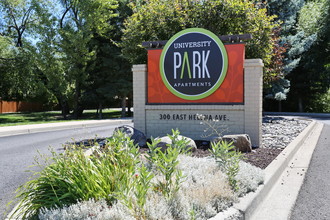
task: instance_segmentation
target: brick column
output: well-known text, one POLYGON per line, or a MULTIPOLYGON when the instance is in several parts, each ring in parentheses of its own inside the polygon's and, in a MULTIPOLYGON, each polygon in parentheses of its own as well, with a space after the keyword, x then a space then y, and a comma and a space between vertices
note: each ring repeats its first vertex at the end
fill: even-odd
POLYGON ((146 117, 145 113, 146 99, 146 91, 147 87, 146 83, 147 69, 147 65, 143 64, 138 64, 140 65, 133 65, 132 71, 133 73, 133 96, 134 118, 134 127, 144 133, 146 133, 146 117))
POLYGON ((261 146, 262 134, 261 125, 262 127, 262 98, 263 76, 263 67, 264 65, 261 59, 246 59, 244 65, 244 101, 245 105, 244 116, 244 127, 245 133, 249 135, 254 146, 261 146))

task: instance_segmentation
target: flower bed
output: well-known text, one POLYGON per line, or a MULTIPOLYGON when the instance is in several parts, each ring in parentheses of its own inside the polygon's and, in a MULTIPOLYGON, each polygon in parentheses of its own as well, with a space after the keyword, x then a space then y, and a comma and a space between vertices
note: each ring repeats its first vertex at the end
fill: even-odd
POLYGON ((213 147, 213 156, 202 158, 191 157, 185 148, 186 144, 184 140, 178 140, 179 131, 174 131, 169 137, 174 141, 164 152, 159 149, 155 140, 149 145, 150 151, 146 154, 141 154, 132 141, 120 132, 108 140, 103 151, 96 150, 92 155, 86 156, 81 149, 69 150, 63 155, 53 153, 53 157, 49 159, 45 166, 38 163, 39 166, 44 166, 38 177, 25 184, 20 190, 18 197, 21 201, 16 214, 24 218, 34 216, 40 219, 188 219, 207 219, 228 208, 238 197, 256 189, 263 181, 263 174, 262 170, 237 159, 239 155, 230 150, 230 145, 224 143, 213 147))

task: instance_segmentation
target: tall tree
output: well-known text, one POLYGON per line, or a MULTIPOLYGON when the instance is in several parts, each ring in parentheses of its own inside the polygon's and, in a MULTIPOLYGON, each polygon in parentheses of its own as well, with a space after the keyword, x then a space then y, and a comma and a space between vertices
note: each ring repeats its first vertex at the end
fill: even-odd
POLYGON ((272 47, 271 31, 275 26, 272 21, 273 17, 266 15, 266 9, 256 7, 252 2, 246 1, 231 0, 225 1, 218 0, 202 1, 177 1, 167 0, 161 1, 151 0, 141 5, 138 0, 135 4, 131 3, 134 13, 126 22, 126 29, 123 38, 123 54, 127 57, 134 63, 146 63, 146 51, 140 46, 143 41, 158 40, 167 40, 177 32, 186 28, 197 27, 208 29, 218 35, 237 34, 253 34, 253 39, 246 44, 248 58, 262 58, 266 64, 270 63, 272 47))
POLYGON ((74 117, 78 118, 86 106, 84 102, 93 89, 96 93, 99 104, 115 97, 125 98, 131 93, 131 68, 129 62, 121 56, 121 50, 118 44, 121 39, 124 19, 131 14, 131 9, 127 7, 128 0, 122 0, 118 2, 114 0, 59 0, 55 1, 33 0, 0 0, 0 9, 2 13, 0 17, 0 62, 1 67, 0 72, 1 79, 0 86, 0 97, 5 98, 38 97, 46 97, 51 101, 56 101, 61 105, 63 117, 69 113, 70 108, 74 108, 74 117))
POLYGON ((330 72, 327 66, 329 62, 330 29, 329 25, 330 19, 330 5, 329 1, 323 0, 308 1, 304 7, 303 7, 299 16, 297 29, 301 30, 308 35, 316 35, 316 40, 309 50, 305 52, 302 56, 300 65, 288 76, 292 83, 292 88, 291 92, 292 96, 289 101, 294 106, 290 107, 294 110, 297 105, 299 111, 323 111, 330 105, 321 101, 323 94, 327 94, 330 84, 330 72))
POLYGON ((310 105, 311 101, 317 97, 314 96, 326 88, 324 82, 328 82, 324 78, 324 65, 315 60, 324 60, 324 58, 320 57, 320 53, 313 52, 323 40, 321 36, 321 30, 325 24, 324 20, 327 9, 325 5, 328 1, 324 0, 269 0, 264 2, 267 6, 271 15, 277 15, 277 21, 281 23, 281 38, 279 43, 286 48, 283 70, 284 76, 291 81, 290 86, 291 87, 286 104, 285 109, 291 111, 305 111, 309 109, 308 105, 310 105))
MULTIPOLYGON (((84 98, 87 103, 92 101, 97 102, 99 110, 99 117, 102 118, 102 108, 105 107, 106 103, 110 103, 117 99, 125 100, 126 104, 126 97, 131 97, 132 89, 132 80, 131 65, 128 60, 123 57, 121 53, 121 48, 117 45, 121 42, 124 20, 132 14, 132 10, 128 7, 128 0, 122 0, 118 1, 117 16, 111 19, 110 22, 112 29, 102 36, 101 34, 94 33, 89 45, 92 48, 94 48, 95 54, 94 58, 89 63, 88 69, 89 73, 85 90, 84 98), (108 39, 110 35, 112 39, 108 39)), ((123 112, 123 116, 125 116, 125 112, 123 112)))
POLYGON ((39 16, 38 11, 41 6, 40 2, 37 0, 30 0, 26 1, 20 0, 0 0, 0 9, 1 13, 0 20, 0 67, 1 65, 0 73, 1 79, 0 84, 1 92, 0 97, 3 99, 13 99, 17 100, 36 99, 43 97, 46 91, 42 84, 38 80, 38 74, 35 70, 33 53, 35 52, 31 40, 27 39, 31 37, 38 23, 39 16))
POLYGON ((88 78, 88 73, 86 69, 88 62, 92 59, 95 54, 94 48, 88 48, 88 44, 91 40, 94 33, 104 36, 112 27, 110 23, 111 19, 116 16, 115 10, 117 7, 117 2, 113 0, 84 0, 80 1, 74 0, 62 0, 61 4, 63 8, 59 21, 59 24, 61 40, 59 46, 64 55, 62 60, 65 64, 65 68, 69 77, 68 77, 74 88, 74 97, 73 101, 74 105, 74 117, 77 118, 82 114, 83 108, 81 97, 83 88, 87 78, 88 78))
POLYGON ((305 33, 304 30, 297 28, 297 25, 300 11, 304 6, 305 0, 267 0, 268 13, 271 15, 276 15, 278 20, 281 24, 281 44, 288 46, 286 53, 284 72, 288 74, 296 67, 297 67, 301 59, 302 54, 310 48, 316 38, 315 34, 310 35, 305 33))
POLYGON ((73 86, 72 86, 69 74, 67 74, 66 65, 66 60, 62 58, 65 57, 64 51, 60 47, 60 41, 59 28, 56 28, 58 23, 57 19, 51 15, 50 11, 45 11, 44 13, 43 20, 37 29, 38 37, 38 41, 36 44, 37 55, 35 53, 36 65, 40 74, 40 79, 44 84, 44 85, 52 96, 51 103, 55 98, 55 103, 59 104, 61 108, 63 117, 66 119, 70 109, 69 103, 71 98, 69 98, 73 96, 73 86))

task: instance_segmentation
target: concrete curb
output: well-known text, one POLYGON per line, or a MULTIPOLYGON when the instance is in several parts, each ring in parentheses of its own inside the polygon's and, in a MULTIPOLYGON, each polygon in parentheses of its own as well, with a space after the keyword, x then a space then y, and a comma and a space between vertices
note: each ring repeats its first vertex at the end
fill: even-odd
MULTIPOLYGON (((306 140, 306 139, 313 131, 316 127, 318 123, 316 121, 312 121, 310 125, 293 140, 277 157, 265 170, 265 179, 264 184, 257 189, 257 191, 248 194, 244 197, 240 199, 239 203, 234 204, 233 208, 237 209, 243 215, 243 219, 251 219, 252 215, 256 211, 258 207, 265 199, 272 189, 274 185, 281 176, 287 167, 294 156, 306 140)), ((320 136, 320 132, 316 135, 320 136)))
POLYGON ((80 128, 93 127, 102 125, 121 124, 131 123, 133 119, 129 118, 126 118, 128 119, 114 119, 96 120, 80 121, 60 122, 56 123, 38 124, 27 125, 15 126, 0 127, 0 137, 17 135, 35 133, 51 131, 80 128))
MULTIPOLYGON (((308 137, 312 134, 318 137, 322 130, 322 126, 320 129, 320 124, 313 120, 310 125, 309 125, 287 146, 265 170, 265 180, 263 185, 259 186, 256 191, 248 194, 244 197, 240 199, 238 203, 236 203, 228 210, 224 212, 220 213, 212 218, 212 220, 231 219, 230 217, 236 216, 236 217, 240 216, 239 220, 240 219, 252 219, 253 215, 258 208, 263 202, 271 191, 288 166, 289 164, 308 137)), ((8 216, 6 220, 9 220, 9 217, 17 207, 17 205, 8 216)), ((131 120, 123 120, 123 124, 128 122, 131 120)), ((81 124, 79 125, 74 125, 79 127, 84 126, 81 124)), ((88 125, 93 127, 93 122, 88 125)), ((58 126, 58 129, 63 129, 63 127, 58 126)), ((313 155, 309 155, 310 157, 313 155)), ((1 130, 0 135, 1 137, 1 130)))
POLYGON ((279 116, 293 116, 304 117, 321 118, 330 118, 330 113, 311 113, 295 112, 263 112, 263 115, 268 116, 266 115, 279 116))
POLYGON ((252 217, 249 219, 263 219, 272 220, 285 219, 289 219, 293 208, 295 204, 301 188, 304 182, 305 176, 308 169, 315 149, 318 143, 319 138, 324 126, 322 123, 317 123, 313 130, 308 136, 303 144, 299 148, 290 161, 280 177, 278 179, 276 183, 273 183, 273 186, 271 190, 267 195, 267 196, 262 203, 258 205, 258 209, 254 211, 252 217))

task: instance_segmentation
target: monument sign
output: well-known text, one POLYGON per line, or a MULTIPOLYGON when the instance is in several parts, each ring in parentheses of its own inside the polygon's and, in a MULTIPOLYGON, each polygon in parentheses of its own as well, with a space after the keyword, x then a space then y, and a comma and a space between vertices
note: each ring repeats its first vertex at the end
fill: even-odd
POLYGON ((262 87, 262 69, 263 65, 261 59, 245 60, 244 43, 238 42, 224 44, 219 37, 207 30, 199 28, 190 28, 176 34, 166 42, 147 42, 143 44, 148 46, 148 65, 133 65, 133 72, 134 127, 142 131, 149 137, 163 136, 171 132, 171 129, 179 129, 182 135, 195 139, 203 139, 205 127, 201 123, 201 118, 197 115, 202 115, 204 119, 227 128, 225 134, 249 134, 253 145, 260 145, 261 135, 262 87), (154 48, 154 44, 159 47, 154 48))

